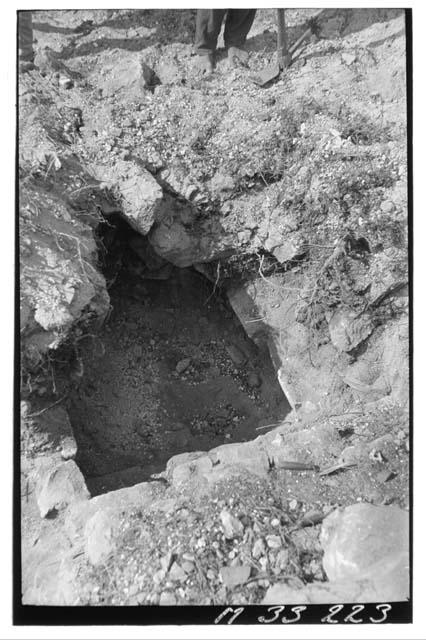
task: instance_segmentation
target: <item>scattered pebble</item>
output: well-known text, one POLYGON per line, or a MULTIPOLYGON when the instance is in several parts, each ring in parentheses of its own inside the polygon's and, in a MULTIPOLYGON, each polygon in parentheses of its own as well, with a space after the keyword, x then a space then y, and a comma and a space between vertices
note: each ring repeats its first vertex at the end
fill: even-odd
POLYGON ((170 569, 168 576, 173 581, 182 581, 186 580, 186 574, 185 570, 177 563, 175 561, 170 569))
POLYGON ((193 562, 188 561, 184 561, 181 566, 185 573, 189 574, 193 572, 195 568, 195 566, 193 562))
POLYGON ((176 605, 176 598, 174 594, 170 592, 164 592, 160 595, 160 599, 159 602, 160 606, 172 606, 176 605))
POLYGON ((191 363, 191 358, 185 358, 178 362, 176 366, 176 373, 181 374, 187 370, 191 363))
POLYGON ((269 535, 266 537, 266 541, 269 548, 273 549, 277 549, 281 547, 282 545, 282 541, 280 537, 276 535, 269 535))
POLYGON ((253 558, 257 559, 263 555, 265 555, 264 554, 266 550, 265 545, 263 539, 259 538, 255 542, 252 549, 252 554, 253 558))
POLYGON ((229 588, 231 588, 244 583, 248 580, 251 572, 251 567, 248 565, 239 565, 241 566, 229 567, 222 567, 220 570, 220 574, 223 584, 229 588))
POLYGON ((381 210, 385 213, 391 213, 394 209, 395 207, 393 202, 389 200, 386 200, 382 202, 380 206, 381 210))
POLYGON ((227 539, 232 539, 239 536, 243 533, 244 529, 242 524, 239 519, 235 518, 230 512, 224 509, 221 512, 220 516, 224 533, 227 539))

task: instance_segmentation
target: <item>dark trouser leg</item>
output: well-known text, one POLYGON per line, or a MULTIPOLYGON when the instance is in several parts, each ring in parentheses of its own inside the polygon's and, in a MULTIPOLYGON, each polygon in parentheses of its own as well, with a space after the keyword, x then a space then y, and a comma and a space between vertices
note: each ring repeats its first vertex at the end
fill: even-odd
POLYGON ((32 16, 31 11, 20 11, 18 14, 18 27, 19 49, 19 60, 27 62, 31 62, 34 60, 33 41, 32 16))
POLYGON ((211 53, 212 54, 215 50, 223 19, 227 9, 197 9, 196 24, 195 47, 196 53, 203 55, 211 53))
POLYGON ((256 9, 230 9, 228 11, 225 25, 224 38, 225 47, 241 47, 245 42, 255 17, 256 9))

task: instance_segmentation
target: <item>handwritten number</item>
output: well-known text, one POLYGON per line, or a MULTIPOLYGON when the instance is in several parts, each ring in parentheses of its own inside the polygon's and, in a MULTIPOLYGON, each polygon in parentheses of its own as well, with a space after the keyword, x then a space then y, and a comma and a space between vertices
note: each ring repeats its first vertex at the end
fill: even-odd
POLYGON ((334 624, 338 623, 338 621, 331 618, 338 613, 343 609, 344 605, 343 604, 339 604, 331 607, 330 608, 330 612, 328 615, 321 619, 321 622, 324 622, 334 624))
POLYGON ((239 615, 243 612, 244 608, 245 607, 240 607, 234 610, 232 607, 229 607, 223 611, 215 620, 214 623, 217 624, 229 613, 233 614, 228 621, 227 624, 232 624, 239 615))
POLYGON ((291 608, 291 611, 296 614, 296 617, 292 619, 288 619, 284 617, 282 619, 282 623, 287 624, 296 622, 301 619, 301 615, 300 615, 302 611, 306 610, 307 606, 296 606, 291 608))
POLYGON ((370 616, 370 621, 373 623, 380 623, 384 622, 387 618, 387 612, 391 610, 391 605, 387 604, 378 604, 380 605, 376 605, 376 609, 381 612, 382 612, 383 616, 381 619, 375 619, 371 617, 370 616))
POLYGON ((358 613, 364 610, 365 606, 366 605, 354 605, 352 608, 352 612, 344 618, 344 622, 349 622, 357 624, 362 622, 362 619, 355 619, 354 616, 358 613))
POLYGON ((281 613, 285 610, 285 606, 274 606, 268 608, 268 613, 270 613, 274 611, 274 615, 271 619, 267 619, 263 616, 259 616, 258 621, 261 623, 265 623, 267 624, 276 621, 281 613))

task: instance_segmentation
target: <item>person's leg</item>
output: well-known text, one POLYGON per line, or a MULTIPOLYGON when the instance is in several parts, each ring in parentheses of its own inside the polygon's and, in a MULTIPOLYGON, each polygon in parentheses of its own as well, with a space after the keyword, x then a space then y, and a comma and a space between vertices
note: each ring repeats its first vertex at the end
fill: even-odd
POLYGON ((210 54, 214 54, 217 45, 217 41, 226 9, 198 9, 196 19, 195 49, 197 53, 201 55, 210 54))
POLYGON ((33 40, 32 15, 30 11, 20 11, 18 14, 18 29, 19 51, 19 61, 31 63, 34 61, 33 40))
POLYGON ((227 15, 224 34, 224 38, 225 46, 228 50, 229 63, 234 64, 247 62, 248 58, 248 54, 242 49, 255 17, 256 9, 229 9, 227 15))
POLYGON ((197 11, 196 24, 195 49, 197 54, 196 66, 201 73, 206 74, 212 73, 214 66, 214 55, 217 45, 217 41, 226 9, 199 9, 197 11))

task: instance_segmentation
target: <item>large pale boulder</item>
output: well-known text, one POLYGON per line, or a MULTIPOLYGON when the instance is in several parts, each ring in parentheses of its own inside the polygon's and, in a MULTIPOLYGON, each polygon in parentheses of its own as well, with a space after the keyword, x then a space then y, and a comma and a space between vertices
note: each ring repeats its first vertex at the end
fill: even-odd
POLYGON ((37 503, 41 516, 45 517, 52 513, 63 509, 72 503, 77 502, 85 501, 89 499, 90 495, 85 483, 84 478, 76 463, 72 460, 67 460, 66 462, 56 463, 49 465, 40 465, 37 474, 35 486, 37 503))
POLYGON ((107 183, 110 188, 115 187, 120 195, 121 212, 123 216, 135 230, 144 235, 148 233, 159 215, 161 205, 163 198, 163 192, 161 187, 152 175, 145 169, 133 161, 127 161, 119 159, 113 166, 101 165, 92 166, 91 170, 94 177, 99 180, 107 183))
POLYGON ((399 508, 390 506, 376 506, 364 503, 359 503, 333 512, 323 522, 321 534, 321 543, 324 549, 323 567, 330 581, 345 581, 370 580, 387 595, 381 599, 403 600, 408 597, 409 585, 409 513, 399 508))
POLYGON ((111 509, 97 511, 88 521, 85 527, 85 550, 87 558, 92 565, 98 565, 103 563, 110 555, 115 548, 114 535, 117 528, 116 515, 111 509))

